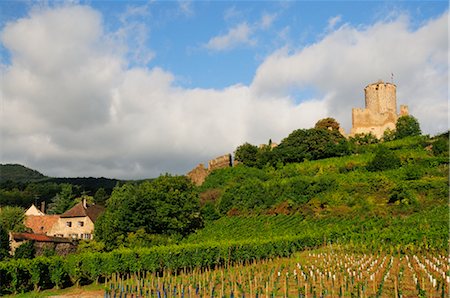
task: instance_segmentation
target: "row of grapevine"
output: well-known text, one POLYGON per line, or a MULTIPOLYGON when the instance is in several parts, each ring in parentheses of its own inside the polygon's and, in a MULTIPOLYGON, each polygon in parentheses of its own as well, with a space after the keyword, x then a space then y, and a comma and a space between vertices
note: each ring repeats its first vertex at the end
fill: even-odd
POLYGON ((320 238, 325 241, 330 241, 344 243, 354 243, 360 247, 365 246, 370 251, 396 246, 406 248, 411 251, 418 250, 427 251, 432 249, 447 250, 448 244, 448 229, 449 223, 448 206, 443 205, 404 217, 334 218, 306 219, 300 214, 268 216, 261 215, 257 216, 247 216, 225 217, 210 223, 203 229, 189 236, 184 243, 202 243, 206 241, 217 240, 267 239, 276 235, 286 237, 305 235, 309 237, 320 238))
MULTIPOLYGON (((304 297, 426 297, 448 297, 449 293, 450 278, 447 274, 443 276, 430 272, 424 273, 417 263, 410 265, 409 259, 429 260, 423 255, 392 255, 383 253, 377 254, 349 254, 342 250, 335 251, 336 246, 318 251, 312 251, 303 252, 287 258, 276 258, 272 260, 254 261, 248 264, 236 264, 226 268, 220 267, 212 269, 196 269, 192 271, 166 271, 155 273, 146 272, 141 274, 111 275, 105 281, 105 297, 120 297, 126 294, 138 297, 304 297), (429 278, 422 278, 420 286, 416 286, 414 276, 426 274, 429 278)), ((439 254, 431 256, 440 260, 432 265, 439 272, 447 269, 448 257, 439 254)))
POLYGON ((211 268, 215 266, 228 266, 235 263, 278 257, 290 256, 293 252, 305 249, 307 247, 315 247, 321 244, 321 238, 303 237, 290 237, 261 241, 217 242, 198 244, 188 244, 135 249, 121 249, 106 253, 87 253, 70 255, 66 257, 40 257, 30 260, 23 259, 0 262, 0 294, 21 292, 55 287, 59 288, 75 284, 97 281, 114 273, 126 274, 146 271, 157 272, 164 270, 175 270, 201 268, 211 268))

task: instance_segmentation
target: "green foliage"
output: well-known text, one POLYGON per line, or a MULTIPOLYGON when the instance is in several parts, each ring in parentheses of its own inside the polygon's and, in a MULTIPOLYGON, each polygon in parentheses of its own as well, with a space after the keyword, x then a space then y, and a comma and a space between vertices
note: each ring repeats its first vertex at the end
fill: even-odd
MULTIPOLYGON (((299 214, 283 215, 236 216, 232 217, 224 217, 215 222, 207 223, 204 229, 198 231, 187 238, 183 243, 201 243, 217 241, 241 241, 247 239, 255 239, 264 240, 282 238, 299 237, 325 240, 342 244, 349 243, 365 245, 373 251, 384 247, 400 245, 405 247, 415 246, 417 250, 433 249, 446 251, 447 247, 449 216, 448 218, 449 206, 442 205, 399 217, 391 215, 385 217, 375 216, 368 216, 364 214, 353 213, 347 217, 341 217, 336 215, 319 218, 310 217, 299 214)), ((408 196, 408 188, 394 190, 399 196, 400 204, 408 205, 413 203, 412 201, 406 202, 400 202, 408 198, 403 195, 408 196)))
POLYGON ((235 150, 234 155, 235 160, 236 160, 245 165, 251 167, 256 166, 257 162, 257 159, 258 147, 250 144, 248 143, 243 143, 245 144, 241 145, 235 150))
POLYGON ((95 203, 103 206, 106 204, 106 200, 110 197, 109 196, 105 190, 104 188, 99 188, 95 193, 93 198, 95 203))
POLYGON ((280 145, 274 149, 276 153, 284 163, 301 162, 305 160, 314 160, 337 156, 341 156, 349 154, 349 148, 347 140, 338 132, 324 129, 299 129, 291 133, 287 138, 283 139, 280 145))
POLYGON ((73 189, 72 185, 68 184, 63 184, 65 185, 61 185, 61 192, 55 196, 52 200, 51 204, 49 206, 48 213, 51 214, 61 214, 63 213, 75 205, 75 200, 74 202, 75 194, 73 193, 73 189))
POLYGON ((10 246, 9 241, 9 236, 8 232, 3 225, 0 225, 0 261, 1 261, 7 258, 9 255, 10 246))
POLYGON ((317 129, 327 129, 337 131, 339 131, 340 125, 337 121, 333 118, 328 117, 320 120, 316 123, 314 128, 317 129))
POLYGON ((388 129, 385 130, 382 137, 382 140, 385 142, 393 141, 394 140, 396 135, 396 131, 394 130, 392 130, 388 128, 388 129))
POLYGON ((290 215, 239 217, 228 217, 207 225, 205 229, 189 237, 186 242, 178 245, 156 246, 151 248, 119 249, 107 253, 89 252, 61 257, 38 257, 32 260, 13 260, 0 263, 0 294, 11 293, 39 288, 61 287, 76 284, 81 281, 92 282, 113 273, 126 274, 146 271, 157 272, 164 270, 176 271, 181 269, 210 268, 226 264, 244 263, 248 261, 291 256, 294 252, 331 243, 347 244, 360 249, 389 251, 393 248, 414 253, 435 251, 447 252, 448 206, 443 205, 404 217, 355 217, 346 219, 330 217, 324 219, 306 220, 304 216, 290 215))
POLYGON ((17 259, 30 259, 34 258, 35 254, 35 250, 34 243, 33 241, 27 241, 19 246, 15 251, 14 256, 17 259))
POLYGON ((261 169, 242 166, 218 170, 211 173, 199 189, 204 204, 208 203, 207 209, 216 219, 218 210, 221 214, 271 214, 300 212, 304 214, 315 215, 334 214, 346 217, 355 212, 385 216, 386 212, 398 209, 399 212, 412 212, 417 209, 442 203, 448 196, 448 186, 444 183, 448 176, 448 157, 431 155, 428 148, 433 141, 424 136, 416 136, 383 143, 383 148, 379 149, 377 144, 364 145, 358 146, 359 154, 281 165, 274 167, 267 166, 261 169), (406 184, 410 185, 415 204, 387 204, 395 189, 406 184), (378 166, 373 152, 380 152, 388 151, 377 156, 381 165, 386 162, 386 170, 367 171, 368 166, 373 163, 376 170, 378 166), (394 162, 390 162, 392 155, 394 162))
POLYGON ((25 214, 24 208, 7 206, 6 207, 2 207, 0 210, 0 226, 1 226, 9 232, 9 231, 18 232, 24 232, 26 229, 23 223, 25 214))
POLYGON ((138 185, 128 184, 116 187, 108 201, 105 213, 99 217, 96 223, 96 229, 95 234, 98 239, 104 242, 109 250, 119 244, 116 239, 127 237, 128 233, 144 229, 146 233, 171 235, 175 234, 186 235, 198 228, 202 227, 202 220, 200 216, 200 208, 198 195, 193 186, 187 178, 183 176, 174 176, 164 175, 152 181, 147 181, 138 185))
POLYGON ((368 170, 373 172, 378 171, 383 171, 400 167, 401 163, 401 162, 400 158, 396 155, 396 153, 390 150, 384 146, 379 146, 376 152, 374 157, 370 162, 367 167, 368 170))
POLYGON ((395 139, 399 139, 410 136, 416 136, 421 135, 421 131, 420 126, 418 120, 414 117, 410 115, 406 115, 398 118, 396 124, 395 139))
POLYGON ((91 240, 87 241, 80 241, 77 247, 77 253, 96 252, 101 252, 105 251, 105 245, 103 242, 95 240, 91 240))
POLYGON ((352 137, 349 138, 349 142, 354 146, 358 146, 367 145, 376 144, 380 141, 371 133, 367 133, 369 134, 357 134, 352 137))
POLYGON ((449 141, 448 132, 445 136, 445 134, 441 136, 435 138, 434 142, 432 144, 432 151, 434 155, 439 156, 447 156, 448 158, 449 152, 449 141))

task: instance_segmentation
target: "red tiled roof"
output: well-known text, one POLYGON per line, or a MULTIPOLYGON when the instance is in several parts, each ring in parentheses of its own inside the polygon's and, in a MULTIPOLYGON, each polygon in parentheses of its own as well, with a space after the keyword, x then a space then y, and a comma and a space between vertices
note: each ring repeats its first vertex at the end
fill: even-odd
POLYGON ((73 217, 83 217, 87 216, 86 209, 83 205, 82 201, 73 207, 62 214, 61 215, 60 217, 62 218, 73 217))
POLYGON ((88 205, 87 208, 84 207, 82 202, 80 202, 70 209, 61 215, 60 216, 61 218, 78 217, 84 217, 88 216, 93 222, 95 222, 98 216, 104 211, 104 207, 97 205, 88 205))
POLYGON ((58 215, 41 215, 39 216, 35 215, 30 215, 25 217, 25 226, 29 228, 34 232, 32 233, 41 234, 45 234, 50 231, 50 230, 53 226, 58 220, 60 216, 58 215))
POLYGON ((29 240, 41 242, 56 242, 69 243, 73 242, 73 239, 58 237, 54 237, 41 234, 27 233, 11 233, 12 236, 14 240, 29 240))

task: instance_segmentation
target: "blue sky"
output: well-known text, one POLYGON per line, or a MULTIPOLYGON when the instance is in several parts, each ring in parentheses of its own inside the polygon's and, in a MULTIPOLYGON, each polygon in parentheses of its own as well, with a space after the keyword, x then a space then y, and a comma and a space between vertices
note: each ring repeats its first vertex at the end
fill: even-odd
MULTIPOLYGON (((326 34, 331 20, 336 17, 336 26, 346 23, 362 27, 403 14, 410 15, 412 29, 428 19, 439 15, 449 7, 447 1, 275 1, 154 1, 79 1, 78 3, 91 6, 102 14, 105 30, 112 32, 118 29, 126 23, 140 28, 144 33, 145 39, 141 40, 139 36, 130 36, 127 41, 130 47, 144 46, 146 51, 151 51, 155 57, 147 63, 135 59, 130 55, 130 66, 161 67, 176 75, 177 84, 184 87, 221 88, 236 84, 250 84, 257 68, 263 61, 265 57, 280 47, 288 47, 294 51, 319 40, 326 34), (222 50, 212 50, 205 46, 210 39, 216 36, 224 35, 240 24, 247 24, 251 29, 254 44, 243 42, 222 50), (265 29, 261 24, 264 17, 271 20, 265 29)), ((7 22, 27 16, 29 10, 39 6, 60 6, 61 2, 37 5, 34 1, 3 1, 1 27, 7 22)), ((8 57, 8 51, 2 47, 2 56, 8 57)))
POLYGON ((448 128, 448 1, 125 1, 1 1, 0 27, 2 83, 2 119, 21 119, 20 123, 5 120, 0 126, 2 141, 0 162, 18 162, 55 176, 102 176, 124 178, 139 178, 155 176, 162 172, 184 173, 198 163, 233 150, 245 141, 257 144, 272 139, 279 142, 294 129, 310 127, 319 119, 328 116, 336 118, 348 132, 351 126, 351 107, 363 107, 363 86, 379 79, 390 80, 393 72, 398 89, 398 104, 408 104, 411 111, 419 120, 425 133, 438 133, 448 128))

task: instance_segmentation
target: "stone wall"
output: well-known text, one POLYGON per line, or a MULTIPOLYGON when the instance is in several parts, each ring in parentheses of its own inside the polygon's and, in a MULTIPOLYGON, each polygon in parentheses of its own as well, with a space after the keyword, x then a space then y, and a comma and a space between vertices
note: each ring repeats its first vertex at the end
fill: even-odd
POLYGON ((232 165, 232 159, 231 154, 225 154, 227 155, 220 156, 208 162, 208 171, 211 172, 214 170, 224 168, 231 167, 232 165))
POLYGON ((208 164, 208 168, 205 168, 203 164, 200 164, 192 170, 185 175, 195 184, 199 186, 204 182, 206 178, 212 171, 223 168, 232 167, 232 159, 231 154, 225 154, 227 155, 220 156, 216 158, 209 161, 208 164))
POLYGON ((380 82, 367 85, 364 90, 365 92, 365 109, 357 108, 352 109, 352 127, 350 135, 351 136, 358 134, 366 134, 371 133, 378 138, 382 137, 386 129, 395 130, 396 122, 399 116, 408 115, 408 107, 403 104, 400 108, 400 115, 397 114, 396 89, 396 85, 389 83, 380 82))
POLYGON ((46 251, 55 251, 56 254, 61 256, 65 256, 72 253, 75 253, 77 249, 77 244, 76 242, 70 243, 65 243, 43 242, 36 242, 34 243, 35 251, 36 251, 35 256, 40 256, 45 255, 46 251))
POLYGON ((204 166, 202 163, 200 164, 192 170, 186 175, 194 184, 199 186, 199 185, 203 184, 203 183, 208 175, 208 171, 204 166))

